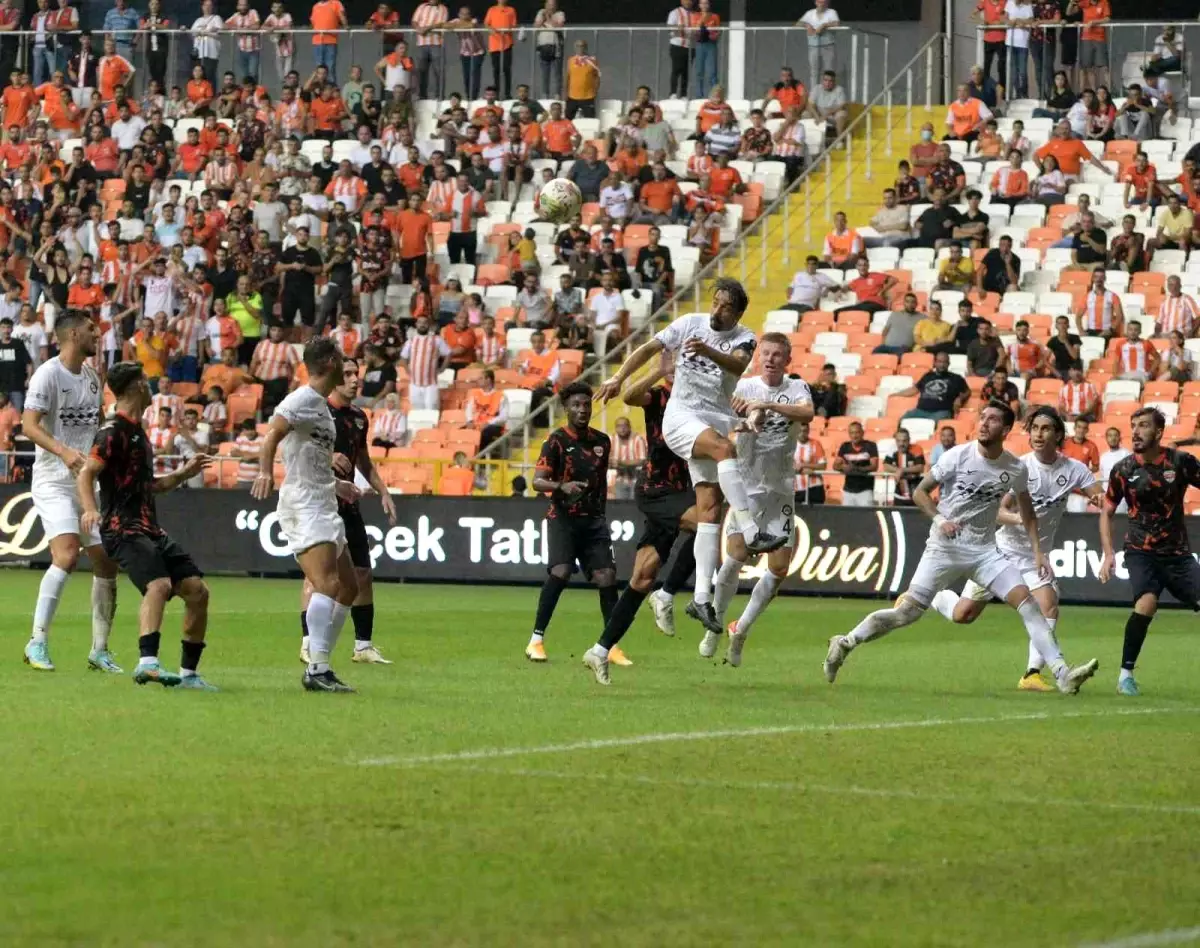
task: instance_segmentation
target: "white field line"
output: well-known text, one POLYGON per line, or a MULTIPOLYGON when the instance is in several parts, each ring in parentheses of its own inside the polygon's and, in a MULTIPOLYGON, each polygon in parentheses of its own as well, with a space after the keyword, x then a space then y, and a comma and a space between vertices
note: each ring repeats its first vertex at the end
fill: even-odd
POLYGON ((1162 931, 1131 936, 1103 942, 1091 942, 1078 946, 1078 948, 1157 948, 1161 946, 1182 945, 1200 941, 1200 927, 1162 931))
POLYGON ((854 786, 835 786, 788 781, 745 781, 614 773, 568 772, 535 769, 476 766, 464 766, 453 770, 513 777, 575 781, 623 782, 651 786, 679 786, 749 791, 762 790, 788 793, 896 799, 957 805, 994 806, 998 805, 1056 807, 1200 816, 1200 805, 1150 804, 999 795, 978 796, 932 793, 899 789, 879 789, 854 786))
POLYGON ((1178 713, 1195 713, 1200 707, 1165 707, 1089 711, 1039 712, 981 717, 941 718, 872 722, 787 725, 685 732, 665 732, 524 747, 494 747, 427 755, 371 757, 352 762, 360 766, 387 767, 417 767, 464 761, 490 760, 537 755, 556 754, 678 742, 740 739, 794 734, 867 732, 1013 723, 1074 718, 1120 717, 1178 713))

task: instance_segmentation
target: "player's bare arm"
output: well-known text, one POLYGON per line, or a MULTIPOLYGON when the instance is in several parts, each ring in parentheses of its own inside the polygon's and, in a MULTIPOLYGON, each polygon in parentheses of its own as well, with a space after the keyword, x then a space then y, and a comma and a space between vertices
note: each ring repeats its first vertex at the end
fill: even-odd
POLYGON ((276 414, 271 421, 259 452, 260 472, 251 486, 251 494, 255 499, 264 500, 269 497, 274 489, 274 463, 279 443, 292 429, 290 423, 284 418, 276 414))
POLYGON ((100 520, 100 514, 96 505, 96 492, 95 479, 105 467, 104 462, 96 458, 85 458, 81 457, 81 466, 76 476, 77 491, 80 499, 82 510, 80 521, 81 529, 89 533, 98 527, 100 520))
POLYGON ((650 391, 656 383, 665 377, 665 372, 660 368, 645 375, 627 389, 622 396, 623 402, 630 407, 646 407, 650 402, 650 391))
POLYGON ((945 518, 938 513, 937 503, 932 496, 932 491, 938 487, 938 482, 930 475, 926 475, 913 492, 913 502, 926 516, 930 517, 943 535, 952 538, 957 535, 959 528, 958 524, 945 518))
POLYGON ((996 523, 1001 526, 1022 526, 1023 523, 1017 505, 1016 495, 1008 493, 1001 502, 1001 506, 997 514, 996 523))
POLYGON ((1016 495, 1016 500, 1021 521, 1029 537, 1035 566, 1039 574, 1044 574, 1046 566, 1038 532, 1037 516, 1030 493, 1025 489, 1016 495))
POLYGON ((1098 577, 1102 583, 1106 583, 1111 579, 1115 564, 1115 557, 1112 539, 1112 518, 1116 508, 1106 501, 1101 509, 1099 519, 1099 534, 1102 550, 1102 558, 1099 570, 1098 577))
POLYGON ((597 388, 595 398, 605 403, 620 394, 626 380, 630 377, 662 350, 663 344, 656 339, 652 338, 633 351, 613 376, 597 388))
POLYGON ((395 505, 391 495, 378 470, 365 452, 360 458, 358 468, 360 472, 380 498, 381 504, 390 526, 395 526, 397 518, 395 505))
POLYGON ((85 455, 77 450, 61 443, 41 425, 46 412, 26 408, 22 415, 22 431, 37 446, 60 458, 72 473, 78 476, 86 461, 85 455))
POLYGON ((155 478, 153 482, 153 492, 158 493, 164 493, 174 490, 202 471, 213 463, 213 456, 206 454, 198 454, 189 459, 174 472, 155 478))
POLYGON ((712 361, 725 371, 731 374, 739 376, 744 373, 750 361, 752 354, 745 349, 737 349, 729 353, 724 353, 711 347, 698 338, 693 337, 686 340, 681 347, 684 352, 704 356, 712 361))

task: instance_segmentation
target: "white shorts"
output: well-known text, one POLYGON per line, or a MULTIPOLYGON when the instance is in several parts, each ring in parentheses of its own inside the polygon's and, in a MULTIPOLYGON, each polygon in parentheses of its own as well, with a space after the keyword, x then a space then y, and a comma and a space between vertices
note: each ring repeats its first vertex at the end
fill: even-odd
POLYGON ((55 481, 41 481, 32 488, 32 498, 34 507, 41 522, 47 543, 60 535, 78 535, 82 547, 87 548, 101 545, 101 539, 97 528, 86 534, 81 531, 80 521, 83 511, 74 483, 55 481))
POLYGON ((410 385, 409 390, 410 408, 416 410, 438 410, 440 406, 440 389, 436 384, 431 386, 410 385))
MULTIPOLYGON (((1059 593, 1056 580, 1052 574, 1044 576, 1037 571, 1032 556, 1011 551, 1001 550, 1002 555, 1020 572, 1024 583, 1031 591, 1050 586, 1056 595, 1059 593)), ((990 602, 993 597, 991 591, 968 578, 960 597, 982 602, 990 602)))
POLYGON ((679 457, 688 461, 689 471, 693 484, 718 482, 717 471, 717 461, 709 459, 697 459, 692 457, 695 441, 709 427, 727 438, 737 422, 737 417, 709 412, 689 412, 682 410, 672 411, 669 404, 663 420, 663 437, 669 449, 679 457))
POLYGON ((293 556, 297 556, 315 546, 325 543, 334 543, 339 556, 346 546, 345 528, 342 519, 338 514, 336 503, 331 506, 326 504, 288 504, 282 495, 277 510, 279 526, 286 536, 293 556))
MULTIPOLYGON (((763 493, 749 494, 751 512, 760 531, 777 536, 787 536, 787 542, 783 548, 790 549, 794 546, 795 534, 794 505, 794 494, 771 491, 763 493)), ((736 527, 732 517, 727 517, 726 522, 726 536, 741 532, 736 527)))
POLYGON ((926 546, 908 588, 908 597, 923 607, 928 607, 935 593, 956 585, 963 578, 972 580, 998 598, 1004 599, 1012 589, 1025 583, 1020 570, 995 546, 981 546, 962 544, 939 545, 926 546))
POLYGON ((863 491, 851 492, 843 491, 842 496, 842 506, 851 507, 875 507, 875 501, 873 489, 868 491, 863 491))

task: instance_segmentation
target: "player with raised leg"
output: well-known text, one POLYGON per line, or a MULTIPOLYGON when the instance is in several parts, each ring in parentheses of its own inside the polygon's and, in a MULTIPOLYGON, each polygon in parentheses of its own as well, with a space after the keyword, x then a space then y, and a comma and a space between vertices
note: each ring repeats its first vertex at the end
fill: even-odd
MULTIPOLYGON (((343 363, 343 382, 330 393, 328 400, 336 431, 334 450, 334 473, 339 479, 352 482, 358 471, 380 498, 381 504, 391 526, 396 524, 396 511, 391 495, 370 458, 367 437, 369 426, 366 414, 352 403, 359 392, 359 364, 354 358, 346 358, 343 363)), ((383 657, 373 642, 374 611, 370 543, 358 500, 345 501, 338 497, 338 512, 344 525, 348 551, 355 573, 359 593, 350 610, 350 619, 354 627, 355 641, 352 662, 391 665, 391 661, 383 657)), ((302 642, 301 659, 307 666, 310 659, 306 616, 313 589, 306 580, 302 591, 301 614, 302 642)))
POLYGON ((597 395, 605 402, 619 395, 626 381, 663 349, 678 353, 675 382, 663 421, 664 438, 674 454, 687 460, 696 495, 697 527, 695 546, 696 569, 695 594, 686 612, 717 635, 722 631, 712 605, 712 582, 720 563, 720 523, 723 500, 728 500, 735 525, 752 553, 768 552, 785 544, 785 537, 760 533, 750 509, 750 501, 738 467, 736 449, 729 436, 738 421, 729 402, 735 386, 752 358, 756 342, 753 332, 739 324, 749 302, 745 290, 738 281, 721 277, 715 284, 710 314, 689 314, 678 319, 635 350, 613 376, 600 387, 597 395))
POLYGON ((928 542, 910 584, 892 608, 874 611, 848 634, 832 636, 823 668, 826 679, 832 683, 853 649, 918 621, 937 593, 967 576, 1018 611, 1032 642, 1053 673, 1060 691, 1074 694, 1099 666, 1095 659, 1078 666, 1068 666, 1050 628, 1017 567, 996 548, 994 539, 996 518, 1002 500, 1010 491, 1015 493, 1021 523, 1029 539, 1033 568, 1041 576, 1047 571, 1025 465, 1003 447, 1016 418, 1008 404, 994 400, 984 406, 979 418, 978 439, 947 450, 914 490, 913 501, 933 521, 928 542), (935 502, 930 494, 940 485, 940 499, 935 502))
POLYGON ((252 497, 265 501, 274 489, 274 462, 278 446, 283 445, 284 479, 279 491, 278 519, 296 559, 313 591, 305 614, 309 639, 309 662, 301 682, 305 690, 317 692, 354 692, 336 676, 329 664, 338 637, 358 593, 354 567, 347 550, 345 526, 338 512, 338 500, 355 501, 360 494, 351 482, 335 478, 333 467, 336 428, 327 399, 343 380, 343 354, 330 337, 316 337, 306 344, 303 357, 310 381, 289 394, 276 408, 260 451, 260 473, 251 486, 252 497))
MULTIPOLYGON (((681 533, 695 534, 695 495, 692 489, 686 462, 672 452, 663 437, 662 424, 674 377, 674 358, 664 350, 658 370, 645 376, 625 391, 623 398, 627 406, 643 408, 646 425, 647 457, 636 487, 637 505, 645 520, 638 543, 631 577, 608 618, 597 644, 585 654, 583 660, 602 684, 609 684, 608 664, 630 664, 617 645, 631 626, 657 575, 681 533)), ((694 558, 688 555, 693 544, 690 535, 671 570, 671 578, 684 582, 694 567, 694 558)), ((674 635, 672 598, 668 594, 664 597, 668 607, 655 606, 656 622, 669 635, 674 635), (659 613, 663 611, 668 618, 660 621, 659 613)))
POLYGON ((101 379, 87 362, 97 350, 96 330, 85 312, 67 311, 54 324, 60 353, 40 366, 31 378, 22 416, 22 431, 36 446, 31 489, 33 502, 49 546, 51 564, 43 574, 33 615, 32 635, 24 650, 24 662, 37 670, 54 671, 48 648, 49 631, 63 590, 71 573, 75 570, 81 550, 86 552, 92 565, 92 644, 88 659, 89 668, 108 673, 121 673, 108 648, 116 602, 116 564, 105 554, 99 532, 81 528, 82 509, 76 487, 76 478, 84 466, 99 426, 103 399, 101 379))
POLYGON ((154 495, 176 489, 211 464, 211 456, 198 453, 169 475, 153 476, 153 449, 140 421, 152 398, 141 363, 120 362, 108 372, 108 386, 117 399, 115 416, 97 431, 90 454, 77 479, 77 491, 82 508, 81 527, 87 531, 99 530, 106 553, 117 563, 143 596, 139 616, 139 662, 132 679, 139 685, 154 682, 164 686, 204 691, 218 691, 197 673, 206 638, 209 590, 192 558, 158 525, 154 495), (167 602, 176 595, 185 603, 179 675, 162 668, 159 662, 160 631, 167 602), (98 511, 95 497, 98 482, 103 512, 98 511))
POLYGON ((1133 673, 1162 592, 1168 591, 1180 602, 1200 612, 1200 566, 1192 555, 1185 523, 1184 498, 1189 487, 1200 486, 1200 459, 1176 449, 1162 447, 1161 440, 1166 423, 1164 415, 1155 408, 1143 408, 1132 415, 1132 452, 1111 470, 1099 528, 1103 555, 1099 577, 1104 584, 1112 577, 1115 561, 1112 537, 1112 517, 1123 500, 1128 504, 1128 524, 1124 542, 1124 563, 1129 575, 1133 604, 1125 629, 1118 693, 1135 697, 1141 693, 1133 673))
MULTIPOLYGON (((737 440, 737 457, 748 492, 752 511, 762 533, 786 536, 785 544, 767 555, 767 569, 757 581, 741 617, 728 625, 727 664, 740 667, 744 645, 752 626, 787 577, 794 546, 794 457, 800 424, 810 422, 814 415, 811 392, 805 381, 785 375, 792 350, 786 334, 766 333, 759 339, 760 376, 739 380, 731 403, 734 410, 746 419, 737 440)), ((743 537, 730 523, 726 555, 715 582, 714 609, 722 624, 729 604, 737 592, 739 575, 750 558, 743 537)), ((698 650, 702 658, 713 657, 721 637, 707 630, 698 650)))
MULTIPOLYGON (((1070 496, 1077 491, 1097 502, 1104 491, 1088 467, 1060 452, 1066 434, 1064 421, 1054 408, 1042 406, 1032 410, 1025 423, 1032 451, 1020 459, 1027 469, 1029 490, 1037 517, 1040 545, 1043 551, 1051 548, 1070 496)), ((1017 510, 1015 494, 1009 493, 1003 500, 997 518, 996 545, 1003 555, 1017 567, 1039 606, 1052 633, 1056 628, 1059 612, 1059 591, 1053 572, 1039 573, 1034 566, 1031 549, 1017 510)), ((975 621, 992 599, 992 592, 969 579, 960 595, 947 588, 933 598, 932 606, 941 614, 955 623, 968 624, 975 621)), ((1041 692, 1056 690, 1041 676, 1045 661, 1031 639, 1025 673, 1018 682, 1018 690, 1041 692)))
POLYGON ((564 388, 559 396, 566 414, 566 424, 550 433, 542 447, 533 478, 534 490, 551 496, 547 516, 547 577, 539 595, 533 631, 524 653, 531 662, 547 662, 543 640, 559 599, 568 584, 577 561, 586 578, 597 586, 603 623, 607 625, 617 600, 615 563, 609 524, 606 516, 607 474, 612 449, 608 435, 590 427, 593 391, 588 384, 577 380, 564 388))

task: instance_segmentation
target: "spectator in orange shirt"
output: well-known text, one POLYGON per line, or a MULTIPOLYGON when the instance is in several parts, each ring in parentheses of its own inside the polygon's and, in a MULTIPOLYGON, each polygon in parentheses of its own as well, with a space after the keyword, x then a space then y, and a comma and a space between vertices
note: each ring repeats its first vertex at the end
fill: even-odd
POLYGON ((711 192, 727 201, 735 195, 746 192, 747 188, 737 169, 730 166, 730 155, 722 153, 715 157, 716 166, 709 173, 711 192))
POLYGON ((549 117, 542 127, 542 133, 548 157, 560 160, 568 160, 573 157, 583 138, 572 122, 564 118, 561 103, 551 102, 549 117))
MULTIPOLYGON (((348 25, 346 14, 341 0, 318 0, 311 9, 310 20, 312 28, 317 31, 345 29, 348 25)), ((338 36, 331 32, 314 32, 313 40, 314 63, 316 67, 324 66, 331 81, 336 82, 336 72, 338 36)))
POLYGON ((1092 471, 1099 471, 1099 451, 1095 444, 1088 439, 1089 427, 1089 422, 1081 417, 1076 419, 1074 423, 1073 436, 1065 441, 1062 447, 1063 454, 1084 464, 1092 471))
POLYGON ((455 314, 453 323, 444 327, 441 331, 441 336, 451 351, 446 364, 456 370, 464 368, 477 361, 476 354, 477 335, 469 325, 469 316, 463 308, 455 314))
POLYGON ((26 74, 15 68, 10 75, 10 84, 0 95, 0 103, 3 107, 3 127, 10 128, 15 125, 23 129, 29 125, 39 96, 28 83, 26 74))
POLYGON ((100 58, 97 68, 97 86, 102 101, 107 102, 114 98, 114 90, 117 85, 128 85, 129 81, 136 71, 133 65, 124 57, 119 54, 112 35, 104 37, 104 55, 100 58))
POLYGON ((1069 122, 1063 120, 1056 125, 1051 139, 1034 153, 1034 157, 1040 165, 1048 154, 1056 159, 1059 170, 1068 178, 1077 178, 1081 172, 1082 161, 1087 161, 1107 175, 1109 171, 1089 150, 1084 142, 1073 134, 1069 122))
POLYGON ((1107 85, 1108 50, 1107 45, 1107 32, 1100 24, 1108 22, 1112 17, 1112 11, 1108 0, 1077 0, 1084 26, 1080 34, 1079 55, 1080 79, 1082 87, 1095 89, 1102 85, 1107 85))
POLYGON ((187 82, 186 89, 187 103, 184 111, 191 116, 206 116, 210 114, 214 91, 212 85, 205 76, 203 68, 198 62, 192 69, 192 78, 187 82))
MULTIPOLYGON (((337 138, 342 130, 342 121, 346 116, 345 107, 333 82, 326 81, 319 96, 314 97, 310 105, 309 113, 310 135, 330 141, 337 138)), ((323 0, 323 2, 337 2, 337 0, 323 0)))
POLYGON ((683 196, 676 179, 667 177, 667 167, 662 161, 654 162, 652 171, 653 179, 642 186, 638 198, 638 211, 634 223, 665 224, 677 223, 682 214, 683 196))
POLYGON ((698 138, 702 138, 707 131, 721 122, 723 109, 726 107, 724 86, 717 85, 712 88, 710 96, 700 107, 697 113, 695 133, 698 138))
POLYGON ((408 205, 398 216, 398 221, 400 234, 399 253, 402 279, 403 283, 411 283, 415 277, 425 278, 429 258, 433 253, 433 219, 422 207, 423 199, 420 193, 408 194, 408 205))
POLYGON ((475 479, 467 456, 463 451, 454 453, 453 464, 444 470, 438 485, 438 491, 439 495, 458 496, 465 496, 470 495, 474 487, 475 479))
POLYGON ((503 77, 503 99, 512 99, 512 59, 515 36, 513 32, 518 26, 517 11, 505 0, 496 0, 495 4, 487 10, 483 23, 489 28, 488 47, 492 66, 493 84, 499 91, 503 77))
POLYGON ((764 102, 777 101, 780 106, 781 112, 786 115, 791 108, 798 108, 802 111, 806 108, 808 96, 806 88, 803 83, 797 80, 792 69, 786 66, 781 68, 779 81, 773 85, 769 87, 764 98, 764 102))

